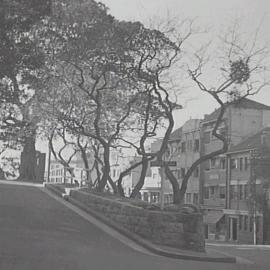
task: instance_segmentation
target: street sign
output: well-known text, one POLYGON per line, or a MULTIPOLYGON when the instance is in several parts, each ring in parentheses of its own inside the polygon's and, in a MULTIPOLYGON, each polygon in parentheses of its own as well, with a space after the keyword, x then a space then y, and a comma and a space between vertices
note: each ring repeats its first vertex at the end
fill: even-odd
POLYGON ((169 166, 173 167, 177 166, 177 162, 175 161, 151 161, 150 163, 150 167, 161 167, 165 165, 165 164, 169 166))
POLYGON ((173 167, 177 166, 177 162, 175 161, 167 161, 166 163, 165 161, 166 165, 173 167))
POLYGON ((161 167, 161 162, 159 161, 151 161, 150 163, 150 167, 161 167))

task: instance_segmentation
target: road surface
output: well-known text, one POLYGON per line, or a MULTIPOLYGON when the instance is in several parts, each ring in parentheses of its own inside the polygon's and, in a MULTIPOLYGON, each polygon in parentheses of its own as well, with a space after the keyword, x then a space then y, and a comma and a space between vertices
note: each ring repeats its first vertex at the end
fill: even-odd
POLYGON ((73 211, 58 201, 49 196, 40 189, 36 187, 17 186, 0 184, 0 270, 15 270, 63 270, 133 270, 143 269, 167 270, 192 269, 209 270, 216 269, 221 270, 236 269, 268 269, 269 265, 264 268, 262 266, 250 264, 236 264, 214 263, 197 262, 173 259, 148 254, 134 249, 108 234, 73 211))

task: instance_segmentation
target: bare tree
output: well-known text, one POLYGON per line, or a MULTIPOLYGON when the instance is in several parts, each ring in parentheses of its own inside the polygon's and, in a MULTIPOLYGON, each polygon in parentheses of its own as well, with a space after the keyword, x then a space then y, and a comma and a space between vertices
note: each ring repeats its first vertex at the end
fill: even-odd
POLYGON ((226 134, 222 134, 219 129, 223 122, 226 109, 230 106, 236 106, 243 101, 246 97, 255 95, 262 89, 268 85, 270 81, 267 75, 268 70, 269 48, 265 45, 260 44, 258 38, 258 28, 253 38, 247 37, 246 40, 241 40, 237 21, 230 30, 220 39, 222 48, 221 55, 218 59, 214 59, 214 64, 210 61, 211 55, 207 55, 206 51, 210 46, 202 48, 194 54, 195 62, 195 67, 189 66, 188 71, 192 80, 201 91, 213 97, 219 106, 217 115, 212 132, 212 135, 221 142, 221 148, 209 153, 202 155, 199 159, 194 162, 184 175, 182 183, 180 187, 175 176, 173 175, 168 166, 166 166, 166 174, 173 185, 174 195, 174 203, 178 204, 183 202, 189 178, 197 167, 203 162, 217 156, 227 152, 229 144, 226 134), (211 84, 211 79, 207 84, 205 77, 202 79, 204 72, 208 75, 215 73, 217 81, 211 84), (207 73, 206 68, 207 64, 213 65, 215 69, 207 73))

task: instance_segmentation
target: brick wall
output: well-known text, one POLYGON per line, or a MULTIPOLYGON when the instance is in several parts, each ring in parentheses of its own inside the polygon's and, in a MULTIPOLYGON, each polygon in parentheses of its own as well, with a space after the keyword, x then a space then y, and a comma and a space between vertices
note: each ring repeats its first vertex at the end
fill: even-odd
POLYGON ((185 249, 190 249, 198 251, 204 251, 205 243, 203 233, 202 216, 199 214, 185 214, 177 212, 166 212, 147 210, 137 206, 132 205, 127 202, 122 202, 110 199, 80 191, 72 190, 70 196, 92 210, 103 215, 129 231, 138 235, 156 244, 165 245, 185 249))

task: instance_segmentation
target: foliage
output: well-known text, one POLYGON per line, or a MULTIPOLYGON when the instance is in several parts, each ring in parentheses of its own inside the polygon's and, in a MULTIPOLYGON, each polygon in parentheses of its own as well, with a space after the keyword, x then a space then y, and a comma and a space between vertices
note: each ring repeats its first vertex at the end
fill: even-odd
POLYGON ((241 84, 245 82, 249 79, 250 75, 250 69, 248 63, 248 61, 243 61, 243 59, 241 59, 231 62, 230 63, 230 79, 236 83, 237 84, 241 84))
MULTIPOLYGON (((144 154, 145 141, 150 137, 155 137, 157 129, 164 125, 163 120, 167 118, 167 113, 176 107, 171 101, 165 89, 161 87, 160 75, 170 68, 179 52, 179 44, 172 41, 162 32, 145 28, 141 23, 136 23, 118 21, 108 14, 104 6, 90 2, 80 1, 80 5, 66 5, 56 11, 57 16, 43 20, 38 27, 38 35, 40 42, 40 46, 46 54, 46 64, 43 75, 47 86, 40 97, 44 105, 49 121, 60 122, 70 134, 78 134, 91 139, 97 140, 103 149, 103 165, 101 185, 101 191, 109 178, 110 168, 109 156, 111 148, 118 147, 122 143, 135 146, 134 141, 125 140, 127 133, 131 137, 135 135, 142 139, 136 148, 139 154, 144 154)), ((170 126, 168 134, 172 131, 170 126)))
MULTIPOLYGON (((3 0, 0 9, 0 104, 1 116, 0 127, 1 131, 0 140, 7 142, 14 148, 19 146, 28 147, 29 143, 28 137, 35 137, 36 127, 38 120, 35 111, 36 106, 35 102, 35 98, 39 88, 39 74, 38 72, 44 63, 43 53, 38 47, 32 28, 42 17, 49 14, 51 10, 51 5, 50 1, 24 0, 13 0, 9 1, 3 0)), ((27 150, 23 153, 32 153, 31 162, 35 160, 35 151, 32 152, 27 150)), ((32 166, 32 174, 34 177, 34 166, 32 166)), ((22 165, 20 171, 27 176, 23 171, 22 165)))

